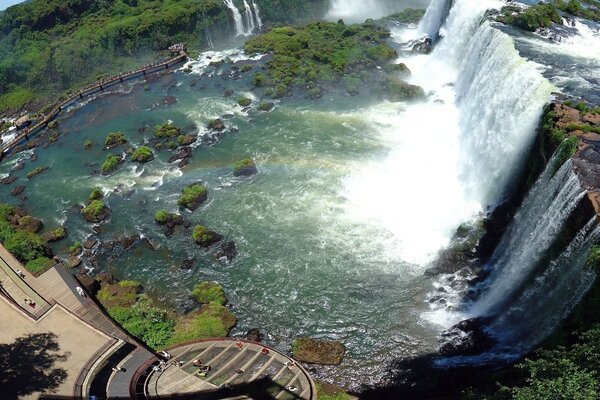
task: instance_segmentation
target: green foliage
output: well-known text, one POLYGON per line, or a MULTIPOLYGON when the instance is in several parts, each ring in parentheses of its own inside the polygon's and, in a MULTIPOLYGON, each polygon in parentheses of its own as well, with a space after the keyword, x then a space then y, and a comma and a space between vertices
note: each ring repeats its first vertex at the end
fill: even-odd
POLYGON ((595 133, 600 134, 600 127, 589 125, 591 124, 582 124, 570 123, 572 124, 568 124, 565 128, 567 132, 571 132, 579 130, 580 131, 587 132, 591 132, 595 133))
POLYGON ((93 147, 93 143, 92 141, 88 139, 89 140, 85 140, 83 145, 84 149, 86 149, 87 150, 92 148, 93 147))
POLYGON ((316 380, 316 384, 318 396, 318 400, 350 400, 351 396, 341 390, 333 389, 334 387, 330 388, 325 386, 320 382, 316 380))
MULTIPOLYGON (((21 87, 15 86, 13 85, 8 88, 8 92, 0 94, 0 110, 14 110, 19 108, 31 102, 35 98, 35 94, 32 90, 21 87)), ((0 66, 0 74, 2 74, 2 66, 3 62, 0 66)))
POLYGON ((155 221, 160 224, 163 224, 167 222, 169 217, 169 214, 164 210, 160 210, 155 213, 155 221))
POLYGON ((82 213, 86 220, 91 221, 98 222, 101 215, 107 211, 107 206, 103 201, 99 200, 92 200, 86 207, 82 209, 82 213))
POLYGON ((154 135, 159 138, 176 137, 180 135, 180 128, 172 124, 168 123, 164 123, 164 124, 156 126, 155 128, 154 135))
POLYGON ((45 271, 55 265, 57 263, 53 260, 45 257, 41 257, 35 259, 28 262, 25 266, 30 273, 37 275, 45 271))
POLYGON ((78 254, 82 249, 83 248, 81 243, 78 241, 69 247, 69 252, 73 254, 78 254))
POLYGON ((514 7, 504 7, 502 10, 502 15, 498 18, 501 22, 513 25, 529 31, 534 31, 540 28, 548 28, 554 23, 562 23, 562 19, 557 9, 553 4, 540 3, 529 7, 524 11, 515 13, 514 7))
POLYGON ((586 263, 589 267, 594 269, 596 272, 600 272, 600 247, 599 245, 595 245, 590 248, 588 256, 586 263))
MULTIPOLYGON (((377 66, 388 62, 397 56, 396 52, 386 44, 385 40, 391 34, 386 30, 373 24, 347 25, 338 23, 322 22, 315 22, 304 26, 275 28, 269 32, 250 39, 246 43, 244 47, 247 53, 272 53, 272 58, 267 64, 268 76, 259 71, 253 75, 253 84, 258 87, 270 87, 272 96, 279 97, 284 96, 289 86, 294 85, 304 89, 309 82, 323 81, 331 83, 337 82, 346 74, 367 70, 372 70, 377 66)), ((310 97, 319 97, 315 91, 310 97)), ((314 92, 318 86, 311 86, 314 92)))
POLYGON ((113 133, 109 133, 105 140, 105 146, 110 147, 112 147, 127 143, 127 139, 122 132, 111 132, 113 133))
POLYGON ((202 304, 213 303, 221 305, 225 305, 227 303, 227 299, 224 292, 222 286, 215 282, 202 282, 195 285, 192 292, 192 296, 202 304))
POLYGON ((104 196, 104 195, 101 188, 97 187, 95 187, 90 194, 88 198, 89 201, 99 200, 103 198, 104 196))
POLYGON ((199 243, 206 243, 210 242, 214 239, 212 234, 210 232, 207 227, 199 225, 196 225, 193 230, 192 235, 193 240, 199 243))
POLYGON ((35 168, 27 174, 27 178, 30 179, 42 173, 46 170, 47 170, 47 167, 37 167, 35 168))
POLYGON ((153 307, 148 299, 144 296, 140 295, 138 300, 132 307, 115 307, 108 310, 110 316, 116 320, 127 332, 141 340, 151 347, 156 349, 166 345, 170 340, 175 324, 173 320, 169 318, 165 310, 159 308, 153 307))
POLYGON ((144 163, 150 161, 154 158, 154 155, 151 149, 145 146, 139 146, 134 152, 131 157, 133 161, 144 163))
POLYGON ((189 186, 184 187, 180 198, 177 203, 178 205, 183 206, 188 208, 193 207, 194 204, 201 203, 206 196, 208 192, 206 186, 201 183, 196 183, 189 186))
POLYGON ((416 24, 421 20, 424 15, 426 10, 422 9, 417 9, 407 8, 400 12, 395 14, 390 15, 381 19, 380 21, 385 22, 395 22, 409 24, 407 23, 412 23, 416 24))
POLYGON ((240 171, 240 170, 251 167, 255 167, 255 163, 253 159, 249 157, 248 157, 234 163, 233 168, 234 172, 240 171))
POLYGON ((113 172, 117 169, 119 165, 121 160, 119 156, 116 156, 109 154, 106 158, 104 162, 101 167, 102 173, 104 175, 108 175, 113 172))
POLYGON ((48 252, 47 244, 40 236, 28 231, 16 230, 3 242, 7 250, 23 263, 28 263, 28 262, 45 256, 48 252))
POLYGON ((249 106, 252 102, 253 101, 249 98, 245 97, 239 97, 237 101, 240 106, 245 107, 249 106))
POLYGON ((52 230, 53 237, 54 236, 58 239, 56 240, 66 237, 66 230, 62 227, 58 227, 52 230))
POLYGON ((258 110, 260 111, 267 112, 273 109, 275 104, 273 102, 261 101, 257 107, 258 110))
POLYGON ((210 303, 202 307, 199 313, 190 316, 180 321, 176 326, 175 331, 171 340, 171 344, 179 343, 197 339, 216 337, 222 337, 227 336, 231 328, 235 327, 236 321, 235 316, 224 306, 214 303, 210 303))
POLYGON ((562 165, 566 162, 576 153, 578 146, 578 139, 574 136, 570 136, 564 140, 558 148, 555 161, 553 168, 554 168, 555 172, 559 170, 562 165))

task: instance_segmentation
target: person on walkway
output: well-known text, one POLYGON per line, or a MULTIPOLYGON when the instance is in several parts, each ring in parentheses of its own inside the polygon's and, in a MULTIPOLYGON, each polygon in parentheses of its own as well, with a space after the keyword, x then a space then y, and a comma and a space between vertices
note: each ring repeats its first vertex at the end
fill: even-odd
POLYGON ((25 279, 26 275, 19 269, 18 269, 15 271, 18 276, 23 279, 25 279))
POLYGON ((113 367, 112 370, 114 372, 123 372, 127 371, 123 368, 119 366, 115 366, 117 367, 113 367))
POLYGON ((241 350, 243 347, 243 342, 239 339, 237 339, 236 342, 236 347, 241 350))
POLYGON ((269 355, 269 353, 270 353, 268 348, 267 347, 263 347, 261 351, 261 354, 264 355, 269 355))
POLYGON ((202 361, 200 359, 196 359, 192 361, 192 364, 197 367, 201 367, 202 365, 202 361))
POLYGON ((76 289, 77 292, 81 297, 86 298, 87 296, 85 292, 81 287, 77 286, 76 289))

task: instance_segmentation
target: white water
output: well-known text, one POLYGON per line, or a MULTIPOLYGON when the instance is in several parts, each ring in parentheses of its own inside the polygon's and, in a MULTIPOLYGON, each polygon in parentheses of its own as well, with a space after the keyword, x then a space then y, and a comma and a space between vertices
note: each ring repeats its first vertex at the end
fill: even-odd
POLYGON ((244 14, 246 22, 246 33, 247 35, 252 33, 255 29, 254 16, 250 7, 247 1, 243 0, 244 6, 244 14))
POLYGON ((326 19, 331 20, 343 19, 344 21, 354 23, 363 21, 369 18, 380 18, 390 13, 389 12, 388 8, 381 4, 381 1, 375 0, 332 0, 330 8, 326 15, 326 19))
POLYGON ((433 39, 437 37, 441 27, 445 20, 451 5, 451 0, 432 0, 429 7, 427 8, 426 12, 417 29, 420 36, 426 36, 433 39))
MULTIPOLYGON (((422 86, 430 95, 427 102, 406 106, 398 104, 382 111, 382 107, 370 109, 364 117, 381 125, 379 132, 389 150, 387 155, 366 165, 356 165, 356 171, 347 180, 344 196, 349 199, 348 212, 357 219, 377 225, 392 233, 397 239, 395 251, 399 251, 403 259, 424 269, 442 247, 446 246, 459 225, 499 201, 511 177, 523 162, 522 155, 533 140, 539 115, 553 88, 539 73, 535 64, 523 60, 512 46, 512 39, 486 23, 480 25, 481 18, 487 9, 503 2, 457 0, 444 27, 445 38, 430 56, 414 56, 401 61, 406 63, 413 73, 412 82, 422 86), (489 50, 481 47, 483 42, 495 47, 489 50)), ((394 38, 403 38, 415 32, 394 32, 394 38)))
POLYGON ((256 24, 258 28, 259 32, 260 30, 261 32, 263 24, 260 15, 260 11, 255 1, 253 1, 252 4, 253 7, 256 20, 256 24))
POLYGON ((245 31, 242 19, 242 15, 233 2, 233 0, 223 0, 228 9, 232 12, 232 14, 234 21, 234 25, 236 33, 236 36, 246 35, 246 31, 245 31))

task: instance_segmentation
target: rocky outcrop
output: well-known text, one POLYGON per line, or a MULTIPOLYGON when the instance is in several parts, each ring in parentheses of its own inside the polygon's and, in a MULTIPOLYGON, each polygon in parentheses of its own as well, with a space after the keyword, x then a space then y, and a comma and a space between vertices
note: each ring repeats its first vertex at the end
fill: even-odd
POLYGON ((264 337, 264 336, 260 330, 256 328, 252 328, 247 332, 246 333, 244 338, 247 340, 259 343, 263 341, 264 337))
POLYGON ((474 318, 462 321, 448 330, 443 332, 441 338, 441 345, 439 351, 443 356, 472 355, 480 354, 488 350, 495 344, 495 340, 484 330, 485 320, 480 318, 474 318))
POLYGON ((224 263, 229 263, 233 261, 238 254, 237 249, 233 241, 225 241, 220 245, 218 250, 214 254, 214 258, 218 261, 224 263))
POLYGON ((339 365, 343 360, 346 350, 345 346, 341 342, 335 341, 323 340, 307 338, 297 338, 292 345, 292 354, 295 359, 302 362, 325 365, 339 365))

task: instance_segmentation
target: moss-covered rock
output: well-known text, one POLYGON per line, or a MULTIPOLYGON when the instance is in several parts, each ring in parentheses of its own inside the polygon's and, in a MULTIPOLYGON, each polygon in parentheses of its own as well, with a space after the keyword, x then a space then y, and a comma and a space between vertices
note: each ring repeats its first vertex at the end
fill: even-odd
POLYGON ((192 297, 202 304, 207 304, 212 303, 222 305, 226 305, 228 301, 223 289, 221 285, 216 282, 202 282, 195 285, 192 291, 192 297))
POLYGON ((56 129, 58 126, 58 122, 55 120, 52 121, 47 124, 47 128, 52 129, 56 129))
POLYGON ((97 293, 97 297, 104 307, 108 309, 115 307, 131 307, 136 303, 138 296, 142 291, 142 287, 141 283, 134 281, 129 281, 125 280, 112 284, 103 284, 101 290, 97 293))
POLYGON ((181 343, 193 340, 215 337, 223 337, 227 336, 232 328, 236 325, 237 321, 234 314, 226 307, 215 303, 211 303, 202 306, 200 310, 180 319, 175 327, 173 335, 171 339, 171 344, 181 343))
POLYGON ((131 157, 132 161, 138 162, 141 163, 145 163, 150 161, 154 159, 154 154, 151 149, 145 146, 139 146, 133 153, 131 157))
POLYGON ((92 148, 93 147, 93 143, 92 140, 88 140, 90 139, 86 140, 85 140, 83 145, 84 149, 88 150, 92 148))
POLYGON ((55 242, 60 240, 66 237, 67 236, 67 232, 65 228, 61 227, 58 227, 50 231, 46 232, 42 235, 42 238, 48 242, 55 242))
POLYGON ((309 363, 327 365, 338 365, 342 362, 346 349, 344 345, 337 341, 331 341, 306 338, 297 338, 292 345, 292 353, 294 358, 299 361, 309 363))
POLYGON ((122 132, 113 132, 108 134, 105 140, 105 145, 107 148, 111 148, 127 143, 127 139, 125 136, 122 132))
POLYGON ((251 105, 252 104, 252 100, 250 98, 246 97, 239 97, 237 101, 239 105, 243 107, 247 107, 251 105))
POLYGON ((263 112, 267 112, 271 111, 275 107, 275 103, 266 101, 261 101, 257 107, 258 110, 263 112))
POLYGON ((177 201, 178 205, 182 206, 192 211, 199 207, 201 204, 207 200, 208 191, 206 187, 203 183, 197 183, 190 185, 183 188, 181 198, 177 201))
POLYGON ((69 252, 73 255, 77 255, 81 253, 83 250, 82 244, 78 241, 74 243, 69 247, 69 252))
POLYGON ((217 118, 208 123, 208 129, 218 131, 222 131, 226 128, 223 122, 220 118, 217 118))
POLYGON ((24 230, 34 233, 39 232, 43 227, 43 222, 38 219, 28 215, 26 215, 21 217, 18 221, 17 229, 24 230))
POLYGON ((35 276, 39 276, 44 272, 48 270, 57 264, 55 260, 50 258, 44 257, 40 257, 26 263, 25 266, 28 271, 35 276))
POLYGON ((88 197, 88 199, 90 202, 95 200, 99 200, 105 197, 104 196, 102 189, 98 187, 97 187, 95 188, 94 188, 88 197))
POLYGON ((108 154, 104 162, 101 167, 102 174, 105 175, 109 175, 113 172, 117 170, 122 161, 122 159, 120 155, 114 156, 116 155, 108 154))
POLYGON ((201 247, 209 247, 214 244, 222 240, 222 236, 215 232, 210 230, 206 227, 201 225, 196 225, 193 230, 192 235, 193 240, 201 247))
POLYGON ((197 136, 186 134, 184 135, 180 135, 177 137, 177 141, 180 146, 188 146, 193 143, 197 141, 197 136))
POLYGON ((396 79, 388 79, 384 86, 384 95, 388 100, 393 101, 401 101, 414 100, 421 99, 425 97, 425 92, 421 87, 414 85, 409 84, 403 81, 396 79))
POLYGON ((169 123, 164 123, 164 124, 156 126, 155 128, 154 135, 158 138, 174 138, 178 136, 179 136, 181 131, 179 127, 173 124, 169 123))
POLYGON ((246 158, 233 164, 233 170, 234 176, 249 176, 258 173, 258 171, 254 161, 252 158, 246 158))
POLYGON ((30 179, 31 179, 41 174, 47 170, 48 170, 48 167, 37 167, 31 171, 27 174, 27 178, 30 179))
POLYGON ((108 218, 110 214, 110 210, 103 201, 99 200, 93 200, 85 207, 81 211, 84 218, 87 222, 96 223, 102 222, 108 218))

